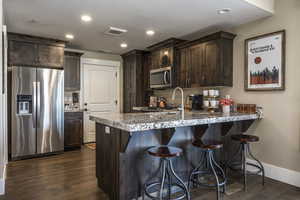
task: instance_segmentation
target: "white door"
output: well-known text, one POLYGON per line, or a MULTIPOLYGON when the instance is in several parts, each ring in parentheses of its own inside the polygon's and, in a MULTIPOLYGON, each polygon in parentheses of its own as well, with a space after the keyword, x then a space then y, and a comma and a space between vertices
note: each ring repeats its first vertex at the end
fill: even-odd
POLYGON ((96 64, 87 64, 83 63, 84 77, 84 86, 83 84, 84 92, 84 108, 87 109, 84 113, 84 143, 95 142, 95 122, 89 120, 89 115, 98 113, 115 112, 119 112, 118 101, 118 68, 116 67, 105 66, 96 64))

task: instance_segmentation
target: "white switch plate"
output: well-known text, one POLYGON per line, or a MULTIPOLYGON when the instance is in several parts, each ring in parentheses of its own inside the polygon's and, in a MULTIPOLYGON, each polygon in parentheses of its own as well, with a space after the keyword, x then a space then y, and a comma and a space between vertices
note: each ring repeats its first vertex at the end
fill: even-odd
POLYGON ((105 127, 105 132, 106 134, 110 134, 110 127, 106 126, 105 127))

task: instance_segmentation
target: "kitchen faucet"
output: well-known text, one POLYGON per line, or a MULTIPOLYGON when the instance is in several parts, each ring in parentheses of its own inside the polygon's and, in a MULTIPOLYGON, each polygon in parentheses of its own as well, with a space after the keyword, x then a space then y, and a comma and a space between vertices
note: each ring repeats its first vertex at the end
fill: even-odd
POLYGON ((182 115, 182 119, 184 119, 184 92, 182 88, 180 87, 176 87, 173 91, 172 95, 172 99, 173 103, 174 103, 176 92, 177 90, 181 91, 181 96, 182 94, 181 98, 182 96, 181 103, 181 108, 178 109, 180 110, 182 115))

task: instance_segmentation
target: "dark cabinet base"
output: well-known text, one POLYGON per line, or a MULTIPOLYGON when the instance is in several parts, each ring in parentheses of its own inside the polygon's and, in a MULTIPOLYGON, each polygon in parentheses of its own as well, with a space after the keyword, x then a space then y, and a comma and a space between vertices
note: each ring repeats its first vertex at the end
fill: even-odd
POLYGON ((64 126, 64 149, 67 150, 71 150, 81 148, 81 147, 83 143, 83 113, 81 112, 67 112, 65 113, 64 126))

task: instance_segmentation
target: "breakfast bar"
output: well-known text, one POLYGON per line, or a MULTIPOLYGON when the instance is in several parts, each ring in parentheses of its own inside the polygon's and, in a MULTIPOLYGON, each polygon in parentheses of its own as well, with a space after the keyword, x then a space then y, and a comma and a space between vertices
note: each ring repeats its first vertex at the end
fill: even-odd
POLYGON ((251 114, 233 113, 229 114, 198 112, 188 112, 183 116, 178 112, 172 112, 147 113, 119 113, 97 114, 90 116, 90 120, 96 121, 96 174, 98 181, 98 186, 108 195, 111 200, 126 200, 138 198, 142 195, 143 187, 146 182, 155 178, 159 172, 160 160, 148 155, 146 150, 151 147, 159 145, 171 145, 183 149, 183 155, 172 162, 176 173, 182 178, 184 182, 188 181, 189 174, 199 161, 201 152, 191 144, 194 139, 222 140, 225 146, 216 156, 219 161, 226 160, 229 156, 233 154, 238 144, 232 143, 228 136, 244 133, 253 123, 261 118, 258 114, 251 114))

